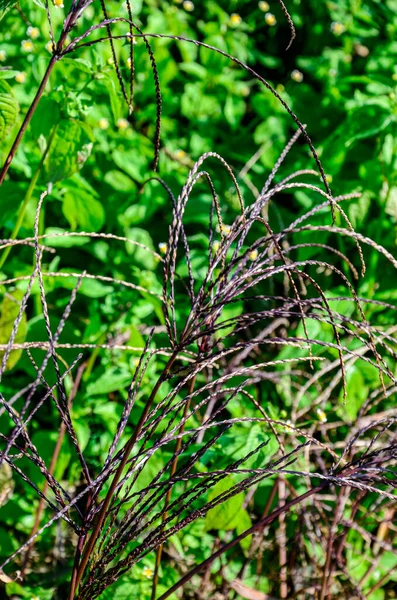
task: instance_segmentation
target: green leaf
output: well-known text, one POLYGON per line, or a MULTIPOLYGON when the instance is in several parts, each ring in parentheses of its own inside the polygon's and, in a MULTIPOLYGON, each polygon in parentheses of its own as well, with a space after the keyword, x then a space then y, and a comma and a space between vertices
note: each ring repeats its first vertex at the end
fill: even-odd
POLYGON ((51 237, 45 238, 45 245, 56 248, 69 248, 77 246, 82 246, 90 242, 90 237, 74 237, 65 235, 65 236, 60 234, 69 233, 65 230, 60 228, 52 227, 48 227, 44 232, 50 236, 53 235, 59 235, 59 237, 51 237))
MULTIPOLYGON (((240 512, 239 517, 236 528, 237 535, 239 535, 248 529, 252 526, 252 522, 250 517, 248 513, 244 508, 240 512)), ((251 545, 252 539, 252 535, 249 535, 239 542, 245 554, 248 554, 251 545)))
POLYGON ((10 79, 15 78, 18 72, 19 71, 15 70, 4 67, 5 68, 0 68, 0 79, 10 79))
POLYGON ((87 396, 101 395, 105 395, 112 392, 126 389, 132 381, 132 373, 122 372, 116 369, 117 370, 109 370, 90 384, 87 388, 87 396))
MULTIPOLYGON (((0 344, 7 344, 13 329, 15 320, 19 314, 20 302, 23 296, 22 292, 18 290, 10 294, 4 295, 1 306, 0 323, 0 344)), ((27 333, 27 320, 25 312, 20 323, 15 338, 14 343, 22 343, 25 341, 27 333)), ((7 363, 7 369, 11 369, 16 365, 20 358, 23 350, 15 350, 10 353, 7 363)), ((4 351, 0 351, 0 360, 2 360, 4 355, 4 351)))
POLYGON ((0 80, 0 141, 6 139, 15 123, 19 112, 19 104, 8 83, 1 79, 0 80))
POLYGON ((366 104, 354 112, 351 118, 350 129, 347 133, 347 138, 345 142, 345 147, 351 147, 356 141, 372 137, 376 135, 390 125, 391 122, 394 121, 394 116, 384 107, 377 104, 366 104))
MULTIPOLYGON (((213 529, 218 530, 229 530, 233 529, 237 526, 241 513, 244 494, 240 493, 226 500, 207 512, 205 519, 205 527, 206 531, 213 529)), ((226 477, 226 478, 217 483, 212 489, 208 498, 209 501, 213 500, 230 489, 235 483, 233 477, 226 477)))
POLYGON ((38 140, 41 134, 48 140, 48 139, 53 128, 60 120, 60 105, 54 100, 48 97, 41 98, 41 100, 32 118, 30 128, 33 138, 38 140))
MULTIPOLYGON (((155 266, 156 262, 155 257, 147 250, 138 246, 126 243, 126 251, 129 255, 133 256, 134 260, 138 264, 144 268, 151 270, 155 266)), ((126 237, 131 240, 139 243, 151 249, 154 248, 150 234, 146 230, 139 228, 134 227, 126 229, 126 237)))
POLYGON ((89 129, 83 122, 73 119, 61 121, 58 126, 47 157, 45 163, 45 171, 46 181, 59 181, 68 178, 76 172, 81 169, 91 152, 92 148, 92 137, 89 129))
MULTIPOLYGON (((365 382, 364 377, 360 368, 355 366, 346 368, 346 379, 347 397, 345 406, 343 408, 343 412, 345 416, 352 421, 355 420, 362 405, 367 398, 369 389, 365 382)), ((342 402, 343 398, 343 393, 341 390, 339 401, 342 402)))
POLYGON ((240 123, 245 113, 246 105, 243 99, 238 98, 234 95, 229 95, 226 100, 224 111, 225 116, 228 122, 234 130, 236 129, 240 123))
MULTIPOLYGON (((79 293, 88 297, 97 298, 106 296, 113 292, 113 287, 109 285, 106 285, 94 279, 88 279, 84 278, 79 289, 79 293)), ((72 290, 76 287, 77 278, 73 276, 54 278, 54 287, 72 290)), ((78 269, 73 272, 78 273, 78 269)))
POLYGON ((66 193, 63 199, 63 203, 62 210, 64 215, 70 224, 72 230, 76 230, 78 227, 85 231, 92 232, 96 232, 101 229, 105 221, 105 212, 102 204, 91 194, 80 187, 75 190, 71 190, 66 193))

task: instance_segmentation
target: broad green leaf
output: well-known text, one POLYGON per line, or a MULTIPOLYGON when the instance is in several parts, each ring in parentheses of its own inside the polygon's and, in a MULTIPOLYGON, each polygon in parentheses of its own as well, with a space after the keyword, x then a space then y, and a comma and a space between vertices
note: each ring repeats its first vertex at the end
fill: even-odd
MULTIPOLYGON (((102 283, 99 280, 84 278, 79 289, 79 293, 88 297, 95 298, 104 297, 113 292, 113 287, 102 283)), ((67 276, 63 277, 58 277, 54 278, 54 287, 72 290, 76 287, 77 279, 73 276, 67 276)), ((73 272, 78 273, 78 269, 73 272)))
POLYGON ((17 76, 18 71, 16 70, 5 68, 0 68, 0 79, 10 79, 15 78, 16 74, 17 76))
MULTIPOLYGON (((347 397, 345 406, 343 408, 343 413, 349 419, 353 421, 356 417, 363 403, 367 398, 369 389, 365 382, 363 375, 359 366, 347 367, 346 374, 346 379, 347 397)), ((341 403, 343 399, 342 392, 341 390, 340 399, 341 403)))
POLYGON ((19 104, 8 83, 1 79, 0 80, 0 141, 6 139, 16 121, 19 111, 19 104))
POLYGON ((107 394, 112 392, 126 389, 131 382, 133 373, 121 372, 117 369, 115 370, 109 370, 94 381, 87 387, 87 395, 90 396, 107 394))
POLYGON ((394 119, 393 115, 384 107, 377 104, 367 104, 355 111, 351 117, 350 126, 350 130, 347 131, 347 139, 345 139, 345 147, 351 147, 356 141, 374 136, 389 126, 394 119))
POLYGON ((32 118, 30 129, 33 137, 37 140, 39 139, 40 135, 43 135, 48 142, 48 140, 53 128, 60 120, 60 105, 54 100, 48 97, 41 98, 41 100, 32 118))
POLYGON ((52 227, 48 227, 45 231, 50 237, 45 238, 45 244, 52 247, 57 248, 68 248, 78 246, 82 246, 90 242, 90 237, 75 237, 66 235, 62 235, 69 232, 65 230, 60 228, 52 227), (52 235, 55 237, 51 237, 52 235))
MULTIPOLYGON (((240 493, 226 500, 207 512, 205 519, 205 528, 207 531, 212 529, 221 530, 228 530, 233 529, 237 526, 241 513, 244 494, 240 493)), ((213 500, 222 494, 230 490, 235 483, 234 479, 231 477, 226 477, 215 485, 212 489, 208 497, 209 501, 213 500)))
MULTIPOLYGON (((151 270, 155 265, 157 261, 156 260, 152 253, 145 249, 135 245, 126 243, 126 251, 129 255, 133 256, 134 260, 138 264, 144 268, 151 270)), ((140 228, 133 227, 126 229, 126 237, 131 240, 139 243, 151 249, 154 248, 150 234, 145 230, 140 228)))
POLYGON ((59 181, 68 178, 81 169, 91 152, 92 148, 92 137, 89 129, 83 122, 73 119, 68 119, 60 122, 58 126, 47 157, 45 163, 45 175, 47 181, 59 181))
MULTIPOLYGON (((4 295, 1 305, 0 322, 0 344, 7 344, 13 329, 15 320, 19 314, 20 304, 23 295, 21 291, 16 291, 11 294, 4 295)), ((25 312, 20 323, 15 338, 14 343, 22 343, 25 341, 27 333, 27 320, 25 312)), ((11 369, 16 365, 22 354, 22 350, 15 350, 10 353, 7 363, 7 369, 11 369)), ((0 360, 2 360, 4 355, 4 351, 0 351, 0 360)))
POLYGON ((101 203, 92 195, 84 189, 78 189, 69 191, 64 195, 62 210, 64 215, 70 224, 73 231, 79 228, 88 232, 96 232, 101 229, 105 221, 105 212, 101 203))

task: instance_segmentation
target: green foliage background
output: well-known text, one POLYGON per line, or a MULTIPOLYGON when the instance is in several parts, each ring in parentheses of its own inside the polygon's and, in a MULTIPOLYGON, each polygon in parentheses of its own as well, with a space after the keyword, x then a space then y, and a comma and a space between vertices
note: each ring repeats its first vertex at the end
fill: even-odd
MULTIPOLYGON (((246 0, 181 2, 133 1, 134 14, 145 32, 175 34, 201 40, 235 56, 269 80, 303 122, 320 155, 334 194, 361 191, 361 199, 348 202, 347 212, 354 227, 395 254, 397 210, 397 0, 292 0, 287 4, 297 29, 297 38, 287 52, 290 30, 277 2, 261 3, 246 0)), ((32 236, 34 216, 39 194, 50 179, 54 185, 51 201, 46 203, 40 226, 41 233, 71 231, 106 232, 136 240, 155 250, 167 240, 171 201, 155 181, 141 187, 151 172, 156 111, 154 83, 144 45, 137 43, 134 112, 128 116, 106 42, 77 52, 59 62, 15 158, 8 179, 0 190, 1 238, 32 236)), ((189 169, 203 152, 216 151, 224 157, 238 174, 257 151, 262 150, 248 174, 239 179, 247 198, 253 185, 260 189, 295 127, 287 112, 269 92, 227 59, 193 45, 166 40, 153 40, 162 91, 162 139, 159 173, 176 194, 184 183, 189 169)), ((0 25, 0 61, 11 70, 0 70, 0 126, 1 154, 4 159, 49 62, 48 27, 41 1, 24 0, 6 10, 0 25)), ((122 289, 105 282, 86 280, 62 337, 64 343, 102 343, 120 340, 142 348, 148 326, 164 324, 159 301, 148 294, 122 289)), ((102 463, 122 409, 122 404, 136 359, 134 353, 94 352, 87 356, 93 377, 76 399, 73 410, 78 435, 93 465, 102 463)), ((60 258, 45 257, 47 270, 86 271, 126 280, 158 292, 161 288, 161 269, 156 258, 127 244, 86 238, 59 238, 45 242, 58 248, 60 258)), ((238 495, 221 509, 174 539, 179 554, 192 563, 206 556, 213 543, 213 528, 224 538, 227 529, 247 529, 251 518, 238 495)), ((12 496, 0 510, 0 557, 6 557, 30 533, 38 501, 29 487, 18 481, 12 496), (14 514, 19 515, 16 531, 6 532, 14 514)), ((66 578, 68 559, 58 558, 55 570, 31 573, 27 585, 6 584, 8 597, 52 599, 56 580, 66 578)), ((397 297, 394 272, 372 252, 368 265, 368 275, 358 292, 389 301, 397 297)), ((371 370, 348 372, 349 407, 327 417, 345 419, 347 428, 377 377, 371 370)), ((149 598, 150 581, 144 567, 153 568, 153 557, 148 557, 146 565, 132 572, 102 598, 149 598)), ((278 228, 318 200, 305 189, 281 196, 271 215, 278 228)), ((26 248, 0 253, 2 279, 31 273, 32 249, 26 248)), ((12 394, 35 374, 25 354, 12 353, 3 393, 12 394)), ((189 235, 204 235, 208 217, 208 196, 202 192, 189 206, 185 220, 189 235)), ((50 408, 38 423, 33 442, 49 460, 57 437, 50 408)), ((225 223, 236 215, 236 202, 226 173, 214 162, 211 172, 221 195, 225 223)), ((18 282, 9 296, 1 286, 0 342, 6 343, 13 317, 13 302, 19 299, 25 284, 18 282)), ((37 302, 20 331, 20 341, 46 338, 37 289, 33 292, 37 302)), ((76 280, 71 278, 49 280, 51 309, 59 315, 76 280)), ((279 175, 314 167, 313 159, 303 143, 295 145, 279 175)), ((71 449, 65 441, 56 474, 78 485, 80 471, 71 449)), ((357 580, 369 565, 360 557, 359 536, 352 540, 351 569, 357 580)), ((288 418, 289 399, 274 389, 268 393, 275 415, 288 418)), ((255 583, 262 592, 271 591, 278 564, 270 564, 268 576, 255 583)), ((224 455, 239 455, 241 441, 234 437, 227 446, 218 448, 220 463, 224 455)), ((174 567, 165 562, 160 592, 179 577, 174 567)), ((98 20, 99 9, 93 5, 84 13, 81 31, 98 20)), ((128 77, 128 47, 122 43, 117 47, 123 76, 128 77)), ((37 564, 55 542, 50 535, 37 545, 37 564)), ((324 274, 329 294, 337 296, 340 290, 333 274, 324 274)), ((239 556, 225 568, 231 576, 237 573, 246 549, 242 548, 239 556)), ((118 1, 108 3, 113 16, 127 13, 118 1)), ((194 269, 199 272, 205 261, 198 251, 193 257, 194 269)), ((396 597, 381 589, 369 597, 373 600, 396 597)), ((384 560, 376 573, 378 579, 391 567, 384 560)), ((321 214, 315 223, 330 224, 330 214, 321 214)), ((140 407, 151 383, 150 376, 141 391, 140 407)), ((56 543, 62 546, 62 530, 54 532, 56 543)), ((258 516, 263 508, 259 498, 253 510, 258 516)), ((263 433, 254 426, 251 433, 258 440, 263 433)), ((65 11, 56 8, 59 27, 65 11)), ((63 356, 66 363, 73 356, 65 350, 63 356)), ((166 460, 159 453, 158 468, 166 460)), ((39 473, 29 475, 40 482, 39 473)))

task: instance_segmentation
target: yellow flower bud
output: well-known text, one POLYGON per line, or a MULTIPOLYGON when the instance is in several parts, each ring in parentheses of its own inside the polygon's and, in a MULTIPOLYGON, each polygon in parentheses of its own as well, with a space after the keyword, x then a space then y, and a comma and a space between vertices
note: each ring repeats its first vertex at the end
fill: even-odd
POLYGON ((34 45, 32 41, 30 40, 23 40, 21 43, 22 50, 25 52, 32 52, 34 49, 34 45))
POLYGON ((345 26, 341 23, 339 22, 332 22, 331 25, 331 30, 336 36, 340 36, 345 30, 345 26))
POLYGON ((147 578, 149 579, 153 577, 153 570, 148 567, 144 567, 143 571, 143 575, 147 578))
POLYGON ((98 124, 100 129, 105 130, 109 128, 109 121, 105 118, 101 118, 100 120, 99 118, 98 124))
POLYGON ((36 39, 40 36, 40 32, 39 28, 31 26, 29 26, 27 30, 27 35, 32 39, 36 39))
POLYGON ((237 27, 242 21, 242 20, 241 16, 235 13, 233 13, 230 17, 230 22, 233 27, 237 27))
POLYGON ((26 81, 27 77, 26 73, 24 72, 18 72, 15 77, 16 82, 19 83, 23 83, 26 81))
POLYGON ((120 129, 127 129, 129 124, 128 121, 124 118, 119 118, 117 122, 117 127, 120 129))
POLYGON ((296 82, 300 83, 302 82, 304 78, 303 73, 296 69, 292 71, 291 75, 291 79, 296 82))
POLYGON ((268 3, 268 2, 261 0, 258 4, 259 9, 264 12, 267 13, 270 7, 268 3))
POLYGON ((269 13, 269 12, 265 14, 265 20, 267 24, 267 25, 272 26, 276 25, 277 21, 275 16, 271 13, 269 13))
POLYGON ((178 160, 183 160, 186 156, 186 152, 180 149, 176 151, 175 156, 177 159, 178 160))

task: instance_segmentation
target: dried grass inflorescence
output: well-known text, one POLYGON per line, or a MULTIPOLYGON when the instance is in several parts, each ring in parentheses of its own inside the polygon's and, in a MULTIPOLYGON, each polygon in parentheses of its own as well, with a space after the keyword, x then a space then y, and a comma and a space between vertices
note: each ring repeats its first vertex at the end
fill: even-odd
MULTIPOLYGON (((159 597, 164 600, 249 535, 253 535, 246 561, 260 560, 266 528, 278 521, 280 529, 292 510, 300 524, 300 536, 308 536, 316 544, 322 535, 317 523, 321 517, 329 526, 324 565, 314 554, 308 562, 303 550, 290 573, 296 587, 304 589, 314 578, 321 598, 326 598, 333 562, 344 572, 343 544, 350 529, 362 532, 360 502, 369 497, 374 520, 395 502, 393 465, 396 457, 395 417, 376 408, 395 391, 395 325, 380 325, 367 318, 368 311, 396 310, 393 305, 357 296, 355 281, 365 275, 364 247, 397 266, 396 260, 383 248, 354 231, 343 206, 357 195, 333 197, 318 156, 302 124, 271 86, 247 66, 229 56, 263 84, 284 104, 298 128, 261 190, 248 200, 230 166, 214 151, 201 156, 191 169, 177 198, 161 178, 151 178, 151 185, 161 185, 169 198, 171 215, 168 238, 162 255, 128 239, 108 233, 73 232, 60 235, 89 237, 136 245, 154 255, 163 269, 163 289, 160 294, 136 284, 94 273, 55 272, 46 270, 45 253, 55 251, 49 244, 52 235, 39 233, 40 211, 51 189, 41 194, 32 238, 1 241, 1 249, 32 247, 35 261, 32 273, 3 281, 5 287, 25 280, 26 286, 8 343, 2 346, 1 379, 13 350, 27 352, 37 376, 14 396, 0 395, 1 411, 9 415, 10 431, 2 434, 1 460, 36 491, 41 505, 32 534, 0 567, 12 573, 11 564, 26 564, 35 541, 62 519, 77 542, 69 599, 92 600, 150 553, 156 554, 152 599, 157 597, 163 546, 175 534, 233 496, 246 492, 250 498, 265 479, 271 480, 268 506, 263 516, 239 536, 214 551, 202 564, 192 566, 180 581, 159 597), (69 345, 61 339, 83 281, 88 278, 117 284, 130 292, 156 294, 162 302, 166 334, 153 326, 142 349, 114 343, 69 345), (71 408, 79 389, 89 350, 132 353, 138 357, 120 419, 103 466, 88 464, 76 434, 71 408), (361 408, 342 445, 335 434, 340 424, 334 417, 339 402, 348 404, 347 371, 360 362, 379 371, 379 385, 361 408), (207 242, 205 248, 206 264, 198 278, 191 262, 196 242, 184 228, 185 209, 198 188, 210 193, 207 242), (54 403, 59 415, 60 441, 48 466, 30 439, 30 425, 47 403, 54 403), (272 208, 282 193, 301 189, 319 195, 318 205, 292 222, 276 229, 272 208), (68 435, 81 467, 80 490, 68 489, 53 474, 63 437, 68 435), (17 343, 18 330, 37 284, 48 339, 17 343), (317 170, 308 169, 279 178, 279 170, 299 135, 303 137, 313 153, 317 170), (46 280, 74 276, 76 284, 56 326, 47 299, 46 280), (226 228, 224 221, 224 208, 210 172, 219 164, 227 171, 239 210, 226 228), (247 437, 246 453, 226 464, 216 465, 216 447, 236 433, 247 437), (286 390, 291 399, 288 418, 277 416, 259 392, 265 384, 286 390), (157 378, 135 425, 131 418, 146 374, 155 367, 157 378), (332 298, 324 287, 323 272, 338 278, 345 292, 332 298), (145 484, 154 454, 166 450, 169 460, 145 484), (28 460, 42 473, 43 487, 35 484, 18 464, 28 460), (349 256, 330 243, 320 242, 323 231, 345 238, 349 256), (252 446, 248 442, 253 425, 260 424, 262 439, 252 446), (330 225, 311 224, 317 215, 330 212, 330 225), (332 493, 334 514, 328 517, 324 492, 332 493), (318 323, 327 325, 332 338, 316 335, 318 323), (220 494, 207 496, 221 481, 230 482, 220 494), (39 518, 45 506, 53 515, 43 524, 39 518), (75 352, 73 361, 62 359, 64 349, 75 352), (250 417, 235 408, 250 405, 250 417), (39 362, 32 356, 32 349, 43 351, 39 362), (297 258, 305 248, 310 251, 308 259, 297 258), (352 305, 347 314, 337 308, 352 305), (296 493, 292 481, 305 491, 296 493), (322 180, 326 191, 312 181, 322 180), (66 380, 74 383, 67 394, 66 380), (325 405, 333 418, 327 419, 325 405)), ((130 109, 133 101, 134 41, 142 39, 148 50, 156 88, 157 116, 154 163, 157 167, 160 144, 161 94, 154 53, 148 39, 162 37, 208 46, 181 37, 143 33, 133 22, 129 1, 127 18, 110 18, 103 2, 104 21, 65 44, 87 2, 73 2, 58 44, 51 33, 55 60, 81 47, 109 40, 122 92, 130 109), (131 80, 127 91, 118 62, 111 26, 122 21, 129 26, 131 80), (103 27, 108 32, 104 38, 85 40, 103 27)), ((357 593, 348 573, 343 574, 345 588, 357 593)), ((279 1, 291 25, 292 38, 296 34, 285 4, 279 1)), ((277 547, 276 535, 265 543, 277 547)))

